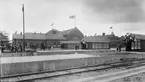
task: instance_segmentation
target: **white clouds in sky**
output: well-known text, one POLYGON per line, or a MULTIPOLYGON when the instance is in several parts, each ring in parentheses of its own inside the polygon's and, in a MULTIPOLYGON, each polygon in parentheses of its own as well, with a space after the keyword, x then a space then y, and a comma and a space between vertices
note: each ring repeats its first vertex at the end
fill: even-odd
POLYGON ((115 0, 117 1, 111 0, 0 0, 0 30, 5 30, 5 31, 10 33, 10 39, 12 34, 16 31, 21 32, 22 30, 22 4, 25 4, 25 13, 26 31, 29 32, 46 32, 51 29, 55 28, 59 30, 63 30, 73 28, 74 24, 72 19, 68 19, 70 15, 76 14, 77 26, 83 33, 87 35, 91 35, 95 33, 100 34, 103 32, 110 33, 110 31, 109 27, 113 25, 113 30, 117 35, 121 35, 125 33, 126 32, 133 32, 142 33, 145 31, 144 26, 145 28, 145 20, 144 16, 145 10, 144 1, 142 0, 128 0, 129 2, 124 3, 126 0, 115 0), (54 23, 54 27, 50 26, 52 22, 54 23), (108 1, 114 1, 114 3, 108 3, 108 1), (123 4, 127 6, 122 7, 123 4), (125 9, 123 10, 118 10, 120 9, 125 9), (114 8, 114 7, 118 7, 119 8, 114 8), (100 3, 99 5, 96 3, 100 3), (134 6, 131 5, 133 4, 134 6))

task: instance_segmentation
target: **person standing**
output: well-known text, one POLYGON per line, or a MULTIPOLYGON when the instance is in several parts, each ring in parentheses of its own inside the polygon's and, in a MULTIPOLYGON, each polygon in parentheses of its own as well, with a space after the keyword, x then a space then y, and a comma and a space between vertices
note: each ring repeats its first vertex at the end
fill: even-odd
POLYGON ((77 44, 75 47, 75 50, 77 50, 77 44))

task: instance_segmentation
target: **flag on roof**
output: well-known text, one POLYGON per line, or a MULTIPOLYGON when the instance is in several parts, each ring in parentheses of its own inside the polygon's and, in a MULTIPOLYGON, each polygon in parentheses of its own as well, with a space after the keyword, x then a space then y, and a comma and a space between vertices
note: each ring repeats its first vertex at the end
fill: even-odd
POLYGON ((55 24, 53 23, 49 26, 53 26, 55 24))
POLYGON ((75 17, 75 15, 73 15, 69 16, 70 19, 74 19, 75 17))
POLYGON ((110 29, 114 28, 112 27, 111 25, 110 29))

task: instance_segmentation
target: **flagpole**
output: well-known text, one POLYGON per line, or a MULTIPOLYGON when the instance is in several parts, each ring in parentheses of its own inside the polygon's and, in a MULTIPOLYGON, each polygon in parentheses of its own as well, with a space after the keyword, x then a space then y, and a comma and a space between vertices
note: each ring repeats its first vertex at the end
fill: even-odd
POLYGON ((23 16, 23 51, 25 51, 25 21, 24 8, 24 4, 22 4, 22 8, 23 16))
POLYGON ((76 27, 76 15, 74 13, 75 18, 74 16, 74 27, 76 27))
POLYGON ((76 15, 75 14, 71 16, 68 17, 71 19, 73 19, 74 25, 75 28, 76 26, 76 15))
POLYGON ((54 24, 53 21, 51 25, 49 25, 53 28, 51 29, 54 29, 54 24))
POLYGON ((110 27, 111 31, 111 35, 113 32, 113 26, 110 27))

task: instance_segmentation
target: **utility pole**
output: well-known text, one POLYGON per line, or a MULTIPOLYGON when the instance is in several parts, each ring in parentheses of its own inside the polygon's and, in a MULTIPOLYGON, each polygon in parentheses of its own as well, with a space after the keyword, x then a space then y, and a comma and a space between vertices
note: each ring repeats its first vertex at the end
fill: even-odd
POLYGON ((23 51, 25 51, 25 23, 24 10, 24 4, 22 4, 22 8, 23 16, 23 51))

